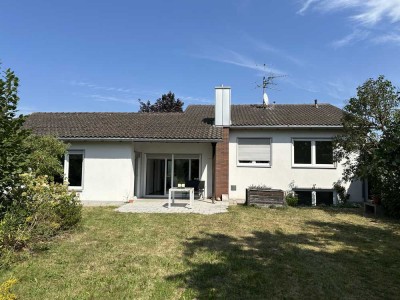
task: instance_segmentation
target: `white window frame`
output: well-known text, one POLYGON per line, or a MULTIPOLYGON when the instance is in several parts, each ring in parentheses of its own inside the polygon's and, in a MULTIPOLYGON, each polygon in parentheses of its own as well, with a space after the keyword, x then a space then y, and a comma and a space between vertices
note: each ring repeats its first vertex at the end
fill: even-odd
POLYGON ((69 175, 69 155, 72 154, 81 154, 82 156, 82 177, 81 186, 73 186, 69 185, 68 188, 70 190, 78 191, 82 191, 84 186, 85 163, 85 151, 83 150, 68 150, 65 156, 64 165, 64 180, 68 181, 69 175))
POLYGON ((311 206, 316 206, 317 204, 317 193, 320 192, 332 192, 333 194, 332 202, 334 206, 338 204, 337 194, 335 190, 327 188, 325 189, 307 189, 297 188, 292 190, 295 193, 300 191, 301 192, 311 192, 312 202, 311 206))
POLYGON ((238 137, 236 140, 236 160, 237 166, 242 167, 255 167, 270 168, 272 165, 272 138, 270 137, 238 137), (246 139, 253 139, 251 140, 258 139, 269 140, 270 144, 270 159, 269 163, 258 163, 255 161, 253 161, 249 163, 243 163, 239 162, 239 140, 244 140, 246 139))
POLYGON ((166 153, 162 154, 156 153, 144 153, 144 158, 143 165, 144 163, 143 172, 144 173, 143 186, 144 191, 143 193, 145 197, 151 197, 156 198, 168 196, 168 190, 166 189, 167 173, 167 167, 165 167, 164 191, 164 195, 147 195, 147 163, 148 159, 164 159, 166 165, 169 158, 172 162, 171 177, 171 187, 177 187, 177 183, 174 182, 174 165, 175 159, 189 159, 189 177, 192 171, 191 168, 191 160, 199 160, 199 180, 203 180, 202 165, 202 154, 192 154, 166 153))
POLYGON ((292 138, 292 149, 291 153, 292 159, 292 168, 310 168, 331 169, 336 169, 338 165, 334 162, 331 164, 317 164, 316 161, 316 142, 319 141, 333 141, 333 138, 292 138), (295 151, 294 146, 294 142, 296 141, 310 141, 311 143, 311 164, 296 164, 294 160, 294 153, 295 151))

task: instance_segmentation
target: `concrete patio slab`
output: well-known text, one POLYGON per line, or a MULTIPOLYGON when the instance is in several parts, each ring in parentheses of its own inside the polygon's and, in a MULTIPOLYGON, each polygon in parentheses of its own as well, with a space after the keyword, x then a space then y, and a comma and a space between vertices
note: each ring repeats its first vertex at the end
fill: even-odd
POLYGON ((119 201, 81 201, 81 204, 84 206, 92 207, 92 206, 96 207, 97 206, 118 206, 122 205, 127 202, 119 201))
POLYGON ((184 199, 176 199, 174 204, 172 204, 171 208, 168 208, 168 199, 139 199, 141 200, 136 200, 132 203, 128 203, 123 205, 115 210, 119 212, 136 213, 188 213, 203 214, 208 215, 228 212, 229 202, 225 201, 217 201, 213 204, 210 199, 206 199, 194 200, 193 208, 188 208, 189 201, 184 199))

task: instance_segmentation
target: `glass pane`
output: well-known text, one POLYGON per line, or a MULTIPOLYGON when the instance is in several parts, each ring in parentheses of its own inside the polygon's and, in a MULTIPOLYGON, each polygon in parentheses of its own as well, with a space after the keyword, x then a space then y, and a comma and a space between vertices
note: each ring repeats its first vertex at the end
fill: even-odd
POLYGON ((329 205, 333 205, 333 192, 316 192, 316 205, 322 205, 320 204, 329 205))
POLYGON ((316 141, 316 164, 333 164, 333 154, 332 141, 316 141))
POLYGON ((189 181, 189 160, 187 159, 175 159, 174 162, 174 177, 173 184, 174 186, 178 186, 178 184, 187 184, 185 183, 189 181))
POLYGON ((197 159, 192 159, 191 162, 191 176, 190 180, 199 180, 199 160, 197 159))
POLYGON ((294 141, 294 163, 297 164, 311 164, 311 141, 294 141))
POLYGON ((166 193, 168 193, 170 188, 171 188, 172 184, 171 182, 172 178, 172 161, 173 160, 169 159, 167 161, 167 172, 166 189, 166 193))
POLYGON ((82 175, 83 155, 81 154, 69 154, 69 164, 68 177, 69 185, 72 186, 82 186, 82 175))
POLYGON ((165 177, 165 159, 147 159, 146 180, 146 195, 164 195, 165 177))
POLYGON ((312 195, 311 191, 296 191, 295 193, 297 194, 298 198, 298 205, 311 206, 312 204, 312 195))

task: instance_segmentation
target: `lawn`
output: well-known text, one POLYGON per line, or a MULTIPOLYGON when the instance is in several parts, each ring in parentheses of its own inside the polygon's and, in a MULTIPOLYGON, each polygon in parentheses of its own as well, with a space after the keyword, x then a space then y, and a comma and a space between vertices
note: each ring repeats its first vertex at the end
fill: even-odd
POLYGON ((363 218, 357 210, 328 208, 324 209, 303 208, 275 209, 261 209, 237 206, 230 208, 230 213, 217 215, 125 214, 114 212, 112 207, 85 208, 83 222, 80 228, 52 242, 47 249, 0 273, 0 282, 15 276, 19 281, 14 290, 20 299, 206 299, 212 298, 247 299, 268 299, 275 298, 298 299, 398 299, 400 294, 400 223, 392 221, 363 218))

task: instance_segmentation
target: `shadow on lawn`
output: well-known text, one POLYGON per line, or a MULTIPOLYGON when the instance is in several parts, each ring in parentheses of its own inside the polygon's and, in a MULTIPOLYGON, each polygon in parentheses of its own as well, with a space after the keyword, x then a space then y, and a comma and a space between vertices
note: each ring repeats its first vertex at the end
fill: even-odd
POLYGON ((224 298, 237 299, 306 298, 326 298, 330 299, 347 298, 394 298, 399 294, 400 262, 400 238, 390 230, 385 230, 374 227, 367 227, 351 224, 340 224, 316 221, 307 223, 307 234, 287 234, 280 231, 271 232, 254 231, 251 236, 238 238, 222 234, 203 233, 201 238, 192 238, 185 242, 185 260, 189 267, 187 272, 169 277, 168 280, 183 282, 183 287, 190 288, 196 295, 189 295, 198 299, 224 298))

